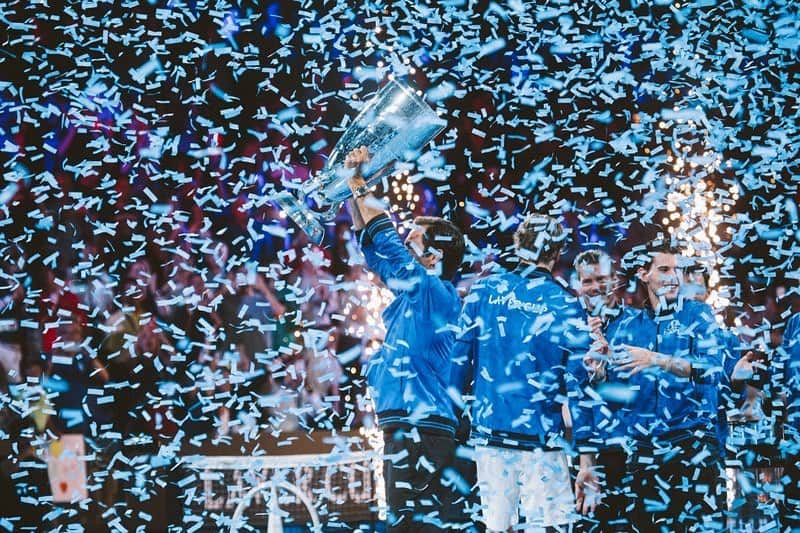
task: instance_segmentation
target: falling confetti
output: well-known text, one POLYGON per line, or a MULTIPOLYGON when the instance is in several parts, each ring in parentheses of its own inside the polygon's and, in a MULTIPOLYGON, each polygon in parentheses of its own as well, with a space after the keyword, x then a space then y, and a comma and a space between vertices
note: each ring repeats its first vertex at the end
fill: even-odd
MULTIPOLYGON (((461 270, 461 289, 495 268, 513 267, 512 230, 530 210, 563 218, 570 239, 555 274, 566 277, 570 261, 585 244, 603 247, 625 266, 658 231, 679 239, 710 274, 709 301, 719 318, 754 351, 773 352, 798 301, 798 196, 800 12, 793 2, 482 2, 468 0, 347 3, 304 0, 264 3, 151 1, 147 2, 0 2, 0 266, 0 432, 3 493, 17 495, 0 517, 0 528, 102 526, 119 531, 166 524, 189 530, 228 528, 241 497, 280 464, 251 460, 277 453, 302 454, 307 440, 342 458, 342 465, 310 465, 291 479, 307 486, 325 522, 347 524, 345 502, 356 502, 367 511, 354 522, 378 520, 369 445, 359 431, 375 431, 375 418, 363 371, 384 340, 381 314, 393 298, 364 266, 346 208, 339 211, 320 247, 313 244, 272 201, 281 190, 295 191, 318 174, 343 131, 390 76, 416 87, 448 125, 417 160, 379 187, 398 222, 422 215, 443 215, 466 230, 469 262, 461 270), (54 502, 43 451, 59 436, 76 434, 85 438, 87 479, 69 505, 54 502), (241 465, 213 468, 183 460, 192 455, 243 456, 241 465), (342 471, 347 479, 332 494, 326 480, 342 471), (167 492, 174 509, 157 503, 167 492)), ((622 402, 630 392, 609 386, 601 395, 622 402)))

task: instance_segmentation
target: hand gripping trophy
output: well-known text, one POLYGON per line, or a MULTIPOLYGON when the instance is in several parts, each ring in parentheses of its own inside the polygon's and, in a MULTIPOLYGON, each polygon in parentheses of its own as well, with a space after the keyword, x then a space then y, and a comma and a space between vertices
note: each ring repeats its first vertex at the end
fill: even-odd
POLYGON ((361 170, 368 188, 394 172, 396 163, 412 158, 431 140, 444 129, 446 122, 412 90, 393 79, 386 84, 360 113, 335 146, 324 168, 318 175, 304 183, 299 189, 299 198, 290 192, 282 191, 274 199, 290 218, 316 243, 321 243, 324 236, 323 224, 335 217, 342 203, 352 195, 348 182, 354 171, 344 166, 346 155, 358 147, 367 146, 371 159, 363 165, 361 170), (309 207, 307 199, 312 199, 316 209, 309 207))

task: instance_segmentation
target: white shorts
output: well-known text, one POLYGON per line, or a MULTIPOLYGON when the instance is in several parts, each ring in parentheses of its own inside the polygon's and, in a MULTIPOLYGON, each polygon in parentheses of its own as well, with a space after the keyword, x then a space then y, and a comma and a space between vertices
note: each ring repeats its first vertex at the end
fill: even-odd
POLYGON ((562 451, 529 451, 477 446, 475 450, 476 469, 484 519, 487 529, 505 532, 509 527, 518 523, 520 514, 525 517, 525 531, 568 524, 572 519, 574 511, 574 499, 566 454, 562 451))

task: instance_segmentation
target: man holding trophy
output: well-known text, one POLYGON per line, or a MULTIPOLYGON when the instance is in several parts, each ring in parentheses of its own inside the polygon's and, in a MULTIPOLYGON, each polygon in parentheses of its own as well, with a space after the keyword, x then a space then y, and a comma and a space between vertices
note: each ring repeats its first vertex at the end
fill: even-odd
POLYGON ((403 243, 380 203, 370 194, 368 189, 398 170, 398 163, 416 158, 423 147, 445 128, 447 122, 425 103, 417 92, 392 78, 360 112, 334 147, 323 171, 294 190, 283 190, 274 198, 284 211, 314 242, 323 242, 326 224, 334 218, 342 203, 349 199, 352 218, 367 264, 397 297, 383 313, 386 335, 381 349, 370 358, 366 375, 385 443, 384 474, 388 507, 388 531, 439 531, 447 528, 468 529, 471 524, 467 512, 472 482, 459 476, 455 453, 457 421, 448 391, 451 347, 462 303, 452 281, 464 258, 464 235, 454 224, 437 217, 419 217, 403 243))
POLYGON ((387 334, 381 348, 369 361, 367 376, 380 427, 384 433, 384 472, 388 510, 388 531, 439 531, 453 524, 446 521, 458 499, 454 468, 456 419, 447 390, 450 363, 449 354, 454 338, 453 329, 461 308, 461 302, 452 280, 464 258, 464 235, 453 223, 437 217, 419 217, 403 243, 391 221, 377 200, 369 193, 359 168, 370 159, 365 146, 348 153, 345 165, 357 170, 349 182, 354 197, 350 202, 354 227, 359 233, 359 243, 368 265, 395 295, 395 299, 383 314, 387 334))

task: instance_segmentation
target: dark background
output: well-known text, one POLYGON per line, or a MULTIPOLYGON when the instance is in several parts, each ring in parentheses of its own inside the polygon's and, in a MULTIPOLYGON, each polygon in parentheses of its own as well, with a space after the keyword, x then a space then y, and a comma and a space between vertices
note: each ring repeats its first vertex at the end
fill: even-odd
MULTIPOLYGON (((98 425, 82 429, 108 457, 121 450, 106 443, 132 434, 146 435, 145 451, 117 442, 126 455, 152 452, 161 445, 204 436, 219 426, 217 415, 181 418, 210 405, 193 387, 205 370, 234 373, 216 366, 232 345, 248 345, 259 373, 235 387, 219 383, 207 394, 234 398, 231 417, 251 409, 260 395, 303 389, 285 370, 308 352, 306 301, 348 300, 360 278, 349 218, 343 209, 320 247, 313 246, 271 203, 274 193, 315 175, 349 123, 391 73, 420 90, 449 123, 428 152, 436 157, 412 171, 411 191, 387 192, 398 220, 422 214, 447 216, 462 226, 471 242, 461 284, 493 260, 507 266, 513 230, 521 215, 534 210, 562 217, 571 238, 556 273, 569 279, 573 256, 587 246, 601 246, 619 260, 622 293, 629 302, 640 302, 629 271, 641 246, 661 236, 692 244, 695 260, 711 269, 713 286, 730 304, 717 309, 741 336, 778 344, 788 313, 798 309, 798 111, 800 18, 794 2, 580 2, 496 2, 453 0, 441 2, 57 2, 2 2, 0 8, 0 245, 2 316, 20 327, 2 339, 25 345, 20 373, 31 384, 50 373, 62 330, 77 323, 86 356, 66 381, 103 389, 115 402, 92 412, 98 425), (152 318, 168 354, 150 354, 144 372, 114 360, 103 347, 115 315, 135 316, 132 338, 144 344, 140 327, 152 318), (257 296, 224 290, 250 263, 286 312, 279 313, 257 296), (170 405, 155 384, 167 380, 185 387, 172 404, 177 422, 158 428, 137 418, 137 413, 170 405), (245 302, 262 302, 276 329, 269 344, 238 322, 245 302), (112 295, 102 308, 79 303, 69 290, 98 278, 112 295), (208 312, 183 299, 169 314, 159 302, 190 293, 205 296, 208 312), (103 384, 85 368, 95 359, 111 372, 103 384), (205 341, 216 362, 200 366, 205 341), (301 286, 310 279, 332 280, 331 285, 301 286), (207 335, 203 320, 226 334, 207 335)), ((363 423, 361 357, 343 364, 342 387, 305 428, 350 429, 363 423)), ((3 385, 3 458, 36 446, 28 408, 37 398, 15 390, 15 379, 3 385)), ((375 296, 352 300, 347 315, 313 314, 315 326, 330 333, 329 348, 339 355, 370 336, 348 333, 343 322, 375 296)), ((32 481, 27 489, 34 502, 49 489, 32 481)), ((56 435, 70 428, 48 427, 56 435)))

